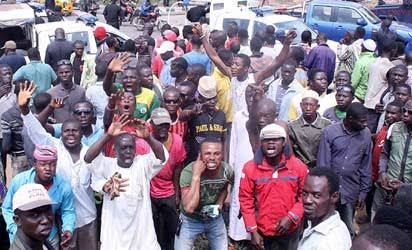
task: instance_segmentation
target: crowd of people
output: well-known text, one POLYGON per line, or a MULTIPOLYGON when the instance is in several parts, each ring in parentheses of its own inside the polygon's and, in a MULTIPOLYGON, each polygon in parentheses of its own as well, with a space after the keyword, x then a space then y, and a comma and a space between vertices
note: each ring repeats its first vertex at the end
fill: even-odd
POLYGON ((354 34, 347 32, 335 52, 329 48, 325 34, 319 32, 314 45, 310 31, 304 31, 298 39, 294 29, 284 33, 270 25, 250 36, 234 22, 229 23, 227 31, 209 30, 206 23, 185 26, 182 31, 167 24, 162 29, 160 38, 152 38, 153 26, 147 23, 143 34, 121 45, 101 27, 94 29, 99 48, 98 55, 86 54, 84 41, 68 41, 62 28, 55 29, 55 39, 47 48, 44 63, 37 48, 28 50, 29 64, 16 51, 16 43, 10 40, 4 44, 5 53, 0 59, 0 91, 1 143, 0 194, 2 209, 0 220, 0 249, 23 249, 143 249, 181 250, 202 249, 222 250, 226 249, 339 250, 355 249, 412 249, 412 223, 412 102, 411 95, 412 73, 412 50, 396 40, 389 29, 390 20, 385 20, 373 39, 365 39, 365 30, 359 26, 354 34), (10 176, 6 175, 6 166, 11 166, 10 176), (366 228, 360 233, 356 223, 366 228))

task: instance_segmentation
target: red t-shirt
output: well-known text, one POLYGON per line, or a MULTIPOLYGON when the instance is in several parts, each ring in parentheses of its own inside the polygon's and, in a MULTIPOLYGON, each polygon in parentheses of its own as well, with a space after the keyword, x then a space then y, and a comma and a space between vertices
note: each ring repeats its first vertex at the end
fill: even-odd
POLYGON ((181 165, 184 161, 186 157, 186 152, 182 140, 180 136, 176 134, 169 133, 169 140, 171 140, 169 143, 170 147, 168 148, 169 156, 168 160, 165 165, 162 169, 156 176, 152 178, 150 185, 151 187, 150 189, 151 197, 158 198, 164 198, 169 197, 175 194, 175 191, 173 181, 173 175, 175 168, 181 165))
POLYGON ((381 154, 383 150, 385 139, 387 135, 388 130, 388 126, 383 126, 381 130, 377 133, 372 153, 372 179, 374 182, 378 181, 379 175, 379 161, 381 154))

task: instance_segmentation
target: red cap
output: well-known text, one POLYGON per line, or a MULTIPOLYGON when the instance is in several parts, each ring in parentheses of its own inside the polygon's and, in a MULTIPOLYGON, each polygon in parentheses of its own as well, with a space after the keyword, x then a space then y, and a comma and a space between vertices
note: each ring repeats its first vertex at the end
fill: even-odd
POLYGON ((166 40, 173 42, 175 42, 177 40, 177 36, 176 33, 175 33, 171 30, 167 30, 163 32, 163 36, 164 36, 166 40))
POLYGON ((107 36, 107 32, 105 28, 100 26, 98 27, 96 27, 94 31, 94 35, 97 40, 102 40, 106 38, 107 36))

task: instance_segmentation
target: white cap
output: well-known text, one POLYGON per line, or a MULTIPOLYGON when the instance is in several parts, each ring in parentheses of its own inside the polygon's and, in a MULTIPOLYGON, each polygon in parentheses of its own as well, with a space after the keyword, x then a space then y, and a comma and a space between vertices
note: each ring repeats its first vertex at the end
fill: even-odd
POLYGON ((371 52, 375 51, 376 47, 376 45, 375 41, 374 41, 371 39, 366 39, 368 40, 364 40, 363 43, 362 43, 366 50, 367 49, 369 51, 373 51, 371 52))
POLYGON ((157 49, 157 53, 159 54, 163 54, 170 51, 173 51, 175 47, 175 44, 173 42, 169 41, 165 41, 163 42, 162 42, 161 46, 157 49))
POLYGON ((208 99, 216 97, 217 93, 217 85, 216 81, 213 77, 209 76, 204 76, 199 79, 198 92, 200 95, 208 99))
POLYGON ((43 185, 38 184, 34 183, 30 183, 22 186, 17 190, 13 197, 12 203, 13 207, 13 211, 17 209, 24 211, 26 211, 43 206, 48 205, 52 205, 53 203, 46 190, 43 185))
POLYGON ((260 135, 260 139, 262 140, 267 139, 286 138, 286 132, 284 128, 281 126, 273 123, 268 125, 267 125, 261 130, 260 135))
POLYGON ((312 90, 308 90, 304 91, 304 92, 302 96, 302 100, 306 98, 311 98, 317 100, 319 100, 319 94, 316 92, 312 90))

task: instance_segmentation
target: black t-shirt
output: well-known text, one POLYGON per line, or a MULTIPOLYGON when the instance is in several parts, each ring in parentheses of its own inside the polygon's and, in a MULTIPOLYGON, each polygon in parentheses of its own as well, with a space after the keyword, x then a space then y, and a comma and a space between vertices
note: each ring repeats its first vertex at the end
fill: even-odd
POLYGON ((121 7, 116 4, 110 4, 105 7, 103 14, 107 22, 117 23, 119 21, 119 17, 123 16, 122 15, 122 11, 121 7))
POLYGON ((75 57, 73 63, 74 83, 78 85, 80 85, 82 72, 83 71, 83 67, 84 61, 80 59, 82 58, 75 57))
POLYGON ((226 120, 224 112, 219 110, 211 114, 205 112, 191 119, 188 123, 188 130, 189 140, 187 140, 189 144, 187 162, 190 162, 196 160, 200 147, 200 143, 206 138, 219 138, 223 143, 224 139, 224 135, 226 131, 226 120))

